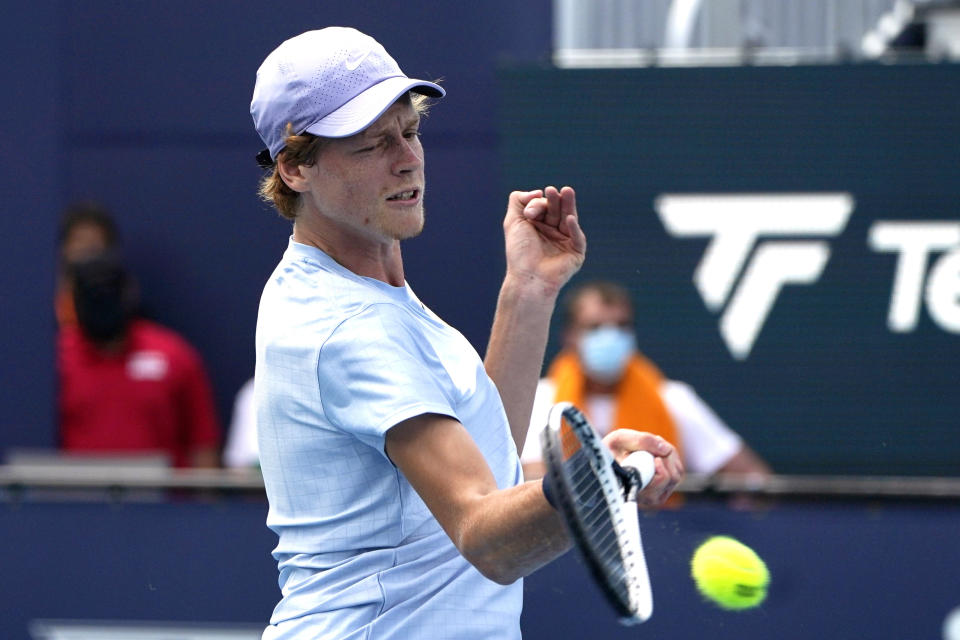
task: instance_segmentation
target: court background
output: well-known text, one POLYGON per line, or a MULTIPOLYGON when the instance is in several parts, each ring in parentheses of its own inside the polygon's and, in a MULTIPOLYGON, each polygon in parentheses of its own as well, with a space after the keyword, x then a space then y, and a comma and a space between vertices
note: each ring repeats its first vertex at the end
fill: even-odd
MULTIPOLYGON (((668 374, 687 380, 781 472, 955 474, 959 463, 957 336, 932 322, 924 307, 916 331, 893 335, 885 324, 896 257, 868 250, 866 232, 874 220, 958 220, 957 67, 864 64, 825 68, 661 69, 572 73, 550 70, 550 2, 364 3, 145 2, 41 0, 9 6, 0 29, 1 79, 9 97, 0 110, 5 169, 0 177, 6 212, 0 220, 3 382, 0 386, 0 448, 54 447, 53 296, 56 222, 61 208, 73 199, 96 198, 115 210, 151 316, 179 330, 199 348, 210 368, 221 416, 226 423, 234 393, 252 372, 254 321, 260 288, 286 243, 290 227, 253 196, 259 172, 252 159, 260 145, 247 112, 256 66, 279 41, 313 26, 349 23, 378 37, 411 75, 442 79, 449 93, 423 126, 429 179, 426 232, 405 246, 408 279, 421 297, 483 352, 503 267, 500 223, 508 189, 567 181, 577 185, 591 252, 583 277, 611 275, 627 279, 638 297, 640 342, 668 374), (857 205, 844 232, 830 240, 831 259, 817 284, 784 289, 746 361, 732 359, 691 281, 707 240, 671 238, 653 213, 653 198, 662 193, 850 191, 857 205)), ((648 536, 657 591, 656 628, 705 630, 715 637, 897 637, 936 637, 939 622, 959 601, 956 504, 787 503, 765 513, 734 513, 708 504, 652 517, 648 536), (736 617, 715 612, 695 599, 683 565, 695 542, 712 531, 740 535, 770 559, 777 586, 766 609, 736 617)), ((27 503, 5 493, 0 508, 0 564, 11 578, 1 592, 9 638, 24 637, 25 619, 43 617, 262 622, 278 596, 262 502, 64 505, 27 503)), ((595 619, 612 638, 618 632, 573 554, 528 580, 524 624, 529 636, 577 637, 581 622, 595 619)))
MULTIPOLYGON (((670 376, 688 381, 780 471, 789 473, 956 474, 960 465, 957 333, 934 323, 921 300, 918 327, 907 333, 892 333, 885 324, 898 256, 868 249, 868 229, 880 220, 960 221, 957 64, 880 64, 690 69, 555 70, 550 68, 550 3, 546 0, 469 7, 378 2, 328 6, 309 24, 288 6, 236 1, 226 13, 218 2, 47 2, 12 6, 1 46, 14 63, 3 67, 10 95, 1 112, 7 171, 0 175, 7 213, 2 219, 3 285, 0 449, 56 445, 52 336, 56 222, 62 206, 76 199, 99 199, 117 213, 128 258, 141 281, 146 312, 184 334, 201 352, 210 369, 220 415, 227 423, 234 394, 253 371, 253 336, 259 292, 288 239, 289 225, 253 196, 259 170, 250 158, 261 146, 247 113, 255 68, 278 41, 310 26, 351 23, 380 37, 409 73, 442 80, 450 92, 423 125, 429 177, 426 231, 404 247, 408 279, 420 296, 483 352, 503 267, 501 220, 508 190, 566 182, 576 185, 591 251, 581 277, 614 276, 631 286, 637 298, 639 343, 670 376), (815 193, 849 192, 856 204, 844 231, 828 240, 832 255, 817 283, 782 290, 747 360, 733 359, 720 338, 717 315, 701 302, 692 279, 708 239, 673 238, 653 212, 653 201, 661 193, 815 193)), ((944 253, 933 252, 926 272, 944 253)))

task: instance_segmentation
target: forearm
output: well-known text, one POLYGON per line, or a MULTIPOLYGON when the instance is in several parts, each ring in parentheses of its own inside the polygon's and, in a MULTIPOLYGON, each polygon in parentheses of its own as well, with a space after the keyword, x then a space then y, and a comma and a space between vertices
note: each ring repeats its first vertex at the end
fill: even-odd
POLYGON ((485 576, 501 584, 509 584, 533 572, 568 550, 572 544, 561 517, 546 501, 542 493, 541 482, 537 480, 492 493, 477 501, 464 521, 454 542, 463 555, 485 576))
POLYGON ((425 414, 407 420, 391 428, 386 434, 385 451, 418 493, 462 555, 487 577, 505 584, 533 571, 563 552, 569 545, 563 523, 543 495, 541 481, 535 481, 500 490, 480 450, 464 426, 447 416, 425 414))
POLYGON ((549 325, 559 288, 543 282, 532 276, 508 273, 501 288, 492 330, 484 362, 487 372, 498 388, 518 451, 522 449, 525 440, 537 384, 541 371, 549 330, 549 325))

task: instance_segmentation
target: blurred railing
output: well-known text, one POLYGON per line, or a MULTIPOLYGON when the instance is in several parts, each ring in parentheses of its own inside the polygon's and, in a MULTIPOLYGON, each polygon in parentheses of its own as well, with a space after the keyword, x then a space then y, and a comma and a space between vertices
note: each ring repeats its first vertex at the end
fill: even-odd
POLYGON ((73 466, 55 467, 47 465, 0 465, 0 487, 6 492, 16 493, 31 490, 103 490, 112 492, 149 489, 161 490, 170 489, 199 490, 225 492, 251 492, 262 493, 264 488, 262 474, 256 469, 141 469, 131 466, 104 466, 99 468, 91 466, 73 466))
MULTIPOLYGON (((263 479, 258 469, 139 469, 131 467, 52 467, 48 465, 0 465, 0 500, 35 499, 49 498, 68 499, 73 495, 86 498, 96 495, 109 499, 134 499, 144 491, 182 490, 205 494, 247 494, 261 496, 264 490, 263 479)), ((694 495, 724 495, 745 494, 782 498, 862 498, 960 501, 960 477, 844 476, 777 475, 763 477, 744 475, 688 475, 680 487, 680 491, 694 495)))

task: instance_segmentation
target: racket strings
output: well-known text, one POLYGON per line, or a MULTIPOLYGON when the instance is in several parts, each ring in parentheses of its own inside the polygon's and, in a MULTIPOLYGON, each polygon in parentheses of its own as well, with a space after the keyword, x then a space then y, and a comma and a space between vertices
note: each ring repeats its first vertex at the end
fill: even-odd
POLYGON ((625 624, 631 624, 648 619, 652 612, 652 603, 638 523, 634 511, 634 483, 639 484, 639 478, 630 477, 632 469, 617 469, 615 461, 583 414, 569 403, 557 403, 551 412, 548 427, 541 435, 547 467, 559 490, 556 495, 559 507, 592 573, 625 624))
POLYGON ((604 487, 594 472, 586 455, 580 450, 566 462, 569 474, 571 494, 580 507, 580 518, 585 536, 589 538, 592 547, 596 553, 596 558, 605 568, 614 588, 626 599, 629 592, 626 560, 623 556, 615 522, 612 517, 604 495, 604 487))

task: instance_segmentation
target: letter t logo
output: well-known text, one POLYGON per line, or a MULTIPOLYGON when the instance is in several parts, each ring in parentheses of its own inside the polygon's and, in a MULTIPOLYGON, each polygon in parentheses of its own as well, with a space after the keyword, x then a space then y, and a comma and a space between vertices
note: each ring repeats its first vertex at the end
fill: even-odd
POLYGON ((844 229, 854 205, 852 195, 845 193, 816 194, 709 194, 689 195, 663 194, 656 199, 655 208, 668 233, 678 238, 707 236, 711 239, 694 274, 694 283, 708 309, 715 312, 726 306, 720 320, 720 332, 732 355, 741 360, 748 356, 759 333, 782 288, 787 284, 811 284, 819 278, 831 254, 828 244, 821 240, 770 240, 757 243, 762 236, 786 237, 795 236, 835 236, 844 229))

